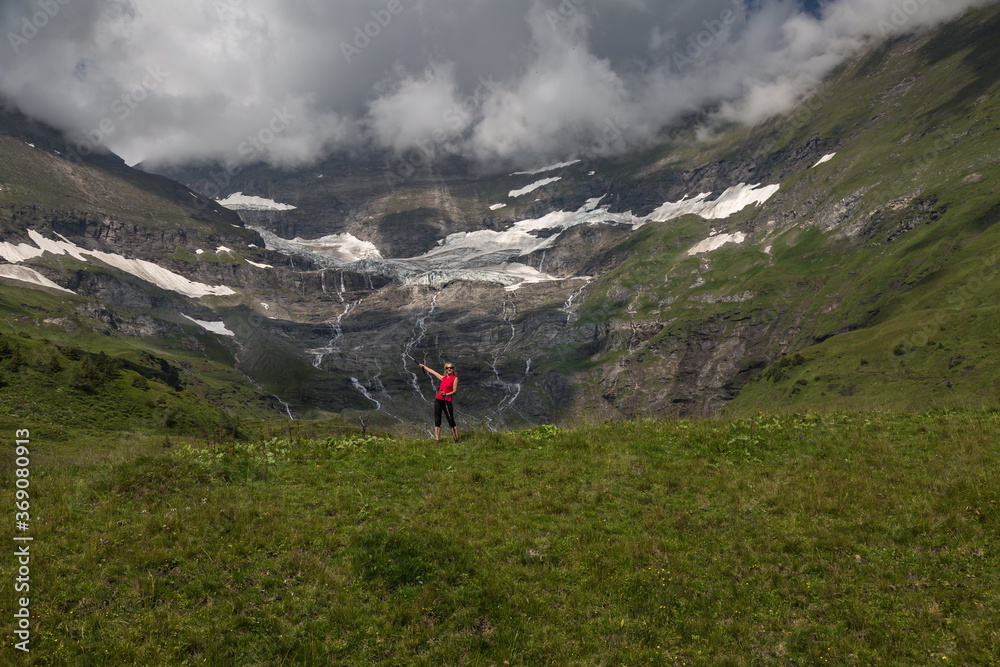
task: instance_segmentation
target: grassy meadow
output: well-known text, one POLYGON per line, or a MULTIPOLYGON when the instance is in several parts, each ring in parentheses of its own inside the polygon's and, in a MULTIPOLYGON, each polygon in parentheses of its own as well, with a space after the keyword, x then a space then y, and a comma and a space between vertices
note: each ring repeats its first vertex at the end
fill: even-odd
MULTIPOLYGON (((343 422, 242 423, 240 439, 37 427, 31 435, 31 652, 13 649, 14 556, 0 558, 3 664, 48 665, 798 665, 802 664, 987 665, 1000 663, 1000 555, 997 544, 1000 485, 1000 414, 994 411, 939 411, 914 414, 877 412, 771 416, 735 419, 609 422, 501 433, 464 433, 460 443, 361 432, 343 422)), ((3 496, 13 503, 14 454, 2 457, 3 496)), ((28 416, 2 424, 11 452, 15 428, 33 428, 28 416)))

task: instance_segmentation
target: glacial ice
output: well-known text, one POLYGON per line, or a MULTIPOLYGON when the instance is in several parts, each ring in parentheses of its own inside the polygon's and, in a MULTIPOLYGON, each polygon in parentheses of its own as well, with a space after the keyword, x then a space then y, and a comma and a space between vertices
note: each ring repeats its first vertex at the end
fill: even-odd
MULTIPOLYGON (((255 229, 264 239, 268 249, 310 257, 331 268, 384 277, 406 285, 441 285, 455 280, 491 282, 512 291, 525 284, 566 279, 540 271, 525 264, 523 257, 553 247, 562 233, 574 226, 596 224, 626 225, 635 230, 650 222, 664 222, 690 213, 709 219, 723 219, 748 206, 764 203, 779 189, 778 185, 747 185, 742 183, 728 189, 716 200, 709 200, 711 193, 703 193, 692 199, 685 198, 675 203, 668 202, 646 217, 638 217, 631 213, 611 213, 608 206, 600 206, 605 197, 588 199, 578 211, 555 211, 536 219, 523 220, 502 231, 484 230, 454 233, 439 241, 437 246, 421 256, 406 258, 382 258, 375 247, 348 234, 333 235, 310 241, 300 239, 286 240, 264 230, 255 229)), ((715 235, 691 249, 691 255, 714 250, 728 242, 742 243, 746 238, 742 233, 715 235)))
POLYGON ((217 201, 221 206, 233 210, 283 211, 290 210, 296 210, 295 206, 284 204, 268 199, 256 196, 245 195, 241 192, 237 192, 224 199, 217 201))
POLYGON ((362 241, 350 234, 335 234, 312 240, 297 238, 290 240, 284 239, 264 229, 253 227, 248 227, 260 234, 265 241, 265 248, 291 254, 315 254, 342 263, 349 263, 369 259, 383 259, 380 253, 373 243, 362 241))

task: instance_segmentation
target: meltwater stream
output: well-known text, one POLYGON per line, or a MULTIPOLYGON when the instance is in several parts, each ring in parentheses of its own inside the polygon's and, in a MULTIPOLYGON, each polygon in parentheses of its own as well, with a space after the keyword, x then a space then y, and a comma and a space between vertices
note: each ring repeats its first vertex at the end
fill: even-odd
POLYGON ((319 370, 325 356, 335 351, 344 337, 341 323, 344 317, 348 315, 362 303, 363 298, 348 304, 343 311, 339 314, 334 322, 330 324, 332 337, 325 347, 309 351, 311 353, 315 355, 313 367, 319 370))
POLYGON ((428 400, 424 395, 419 385, 419 378, 416 373, 410 371, 406 363, 408 358, 412 359, 411 353, 422 339, 426 337, 427 331, 427 321, 434 313, 437 307, 438 294, 434 294, 431 300, 429 309, 418 314, 408 339, 404 346, 401 356, 404 371, 408 376, 409 381, 414 393, 424 402, 428 400))

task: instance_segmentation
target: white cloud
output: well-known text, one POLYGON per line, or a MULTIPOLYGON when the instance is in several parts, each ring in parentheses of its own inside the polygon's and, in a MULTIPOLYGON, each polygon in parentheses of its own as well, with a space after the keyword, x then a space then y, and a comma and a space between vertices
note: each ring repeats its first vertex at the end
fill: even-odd
POLYGON ((460 152, 480 160, 520 168, 596 153, 627 150, 685 114, 712 103, 724 118, 753 122, 793 105, 837 65, 867 43, 933 26, 994 0, 829 0, 818 17, 803 12, 796 0, 759 0, 749 12, 740 0, 474 0, 398 0, 389 13, 390 0, 174 0, 72 0, 38 27, 30 23, 41 7, 36 0, 6 0, 0 7, 0 93, 26 112, 81 136, 111 127, 95 136, 131 162, 144 158, 165 161, 216 159, 246 162, 262 159, 282 165, 313 161, 333 148, 356 148, 368 143, 398 151, 430 141, 436 152, 460 152), (275 113, 294 117, 274 132, 275 113), (346 58, 344 44, 357 50, 346 58))
POLYGON ((417 146, 426 146, 429 153, 437 152, 430 147, 440 148, 445 144, 458 138, 471 123, 473 108, 460 98, 453 65, 440 65, 434 64, 417 78, 397 72, 398 79, 390 85, 390 89, 371 102, 369 116, 371 129, 378 144, 401 152, 417 146))

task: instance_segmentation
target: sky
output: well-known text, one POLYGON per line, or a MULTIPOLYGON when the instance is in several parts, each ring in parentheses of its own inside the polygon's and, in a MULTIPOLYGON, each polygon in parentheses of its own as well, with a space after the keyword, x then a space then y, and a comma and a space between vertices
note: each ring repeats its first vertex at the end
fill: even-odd
POLYGON ((531 168, 566 159, 621 153, 643 144, 689 113, 712 107, 715 121, 755 123, 793 107, 841 62, 874 41, 932 27, 989 0, 170 0, 0 0, 0 99, 67 132, 70 150, 85 154, 103 143, 130 163, 181 163, 214 160, 237 164, 265 161, 278 166, 306 166, 337 150, 388 149, 399 155, 463 155, 488 168, 531 168))

